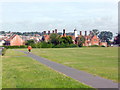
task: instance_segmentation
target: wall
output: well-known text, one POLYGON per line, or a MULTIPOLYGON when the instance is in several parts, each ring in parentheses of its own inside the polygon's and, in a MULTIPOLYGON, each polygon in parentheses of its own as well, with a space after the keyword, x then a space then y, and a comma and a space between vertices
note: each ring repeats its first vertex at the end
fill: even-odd
POLYGON ((16 35, 10 42, 10 46, 18 46, 23 45, 23 41, 24 42, 20 37, 21 36, 16 35))

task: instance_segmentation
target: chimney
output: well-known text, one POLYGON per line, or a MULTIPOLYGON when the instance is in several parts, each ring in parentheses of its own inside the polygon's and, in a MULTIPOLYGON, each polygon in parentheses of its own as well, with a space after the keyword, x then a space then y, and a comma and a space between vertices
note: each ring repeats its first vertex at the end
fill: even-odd
POLYGON ((46 31, 43 31, 44 36, 46 33, 46 31))
POLYGON ((54 30, 51 32, 54 33, 54 30))
POLYGON ((50 35, 50 31, 48 31, 48 35, 50 35))
POLYGON ((77 34, 77 30, 75 28, 74 32, 74 36, 77 37, 78 37, 77 34))
POLYGON ((82 31, 80 31, 80 35, 82 35, 82 31))
POLYGON ((55 29, 55 33, 57 33, 57 29, 55 29))
POLYGON ((87 31, 85 31, 85 36, 87 36, 87 31))
POLYGON ((92 35, 92 31, 90 31, 90 35, 92 35))
POLYGON ((63 29, 63 36, 66 36, 65 31, 65 29, 63 29))

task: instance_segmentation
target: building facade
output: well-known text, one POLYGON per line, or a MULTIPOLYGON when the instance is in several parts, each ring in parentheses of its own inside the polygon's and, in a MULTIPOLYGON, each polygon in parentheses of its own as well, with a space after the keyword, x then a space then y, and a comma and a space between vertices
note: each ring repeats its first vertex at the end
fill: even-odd
POLYGON ((12 36, 5 41, 5 45, 14 46, 19 46, 24 45, 24 40, 18 35, 14 35, 12 36))

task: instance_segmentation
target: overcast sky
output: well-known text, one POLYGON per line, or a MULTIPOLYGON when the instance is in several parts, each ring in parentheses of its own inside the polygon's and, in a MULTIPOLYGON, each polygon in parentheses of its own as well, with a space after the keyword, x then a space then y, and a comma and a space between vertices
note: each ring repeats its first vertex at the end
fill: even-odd
POLYGON ((59 33, 63 31, 61 30, 65 28, 67 32, 73 32, 74 28, 76 28, 79 32, 80 30, 85 31, 89 31, 93 29, 97 29, 101 31, 103 30, 112 31, 114 34, 118 32, 118 1, 116 0, 68 0, 65 1, 61 0, 48 0, 43 0, 39 1, 37 0, 31 1, 33 0, 27 1, 29 0, 21 0, 18 2, 13 1, 15 0, 11 0, 11 2, 7 0, 1 0, 0 3, 0 29, 6 31, 22 31, 20 32, 29 31, 37 31, 41 32, 44 30, 48 31, 49 30, 58 29, 59 33))

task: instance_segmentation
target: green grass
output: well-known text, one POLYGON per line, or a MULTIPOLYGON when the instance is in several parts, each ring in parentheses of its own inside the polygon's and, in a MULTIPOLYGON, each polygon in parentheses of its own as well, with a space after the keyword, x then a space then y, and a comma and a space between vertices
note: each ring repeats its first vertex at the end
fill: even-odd
POLYGON ((102 47, 94 47, 90 48, 47 48, 43 49, 45 48, 39 49, 34 49, 31 51, 35 54, 48 59, 52 61, 54 61, 65 65, 68 66, 81 70, 85 71, 92 74, 103 77, 107 79, 114 80, 112 81, 118 82, 118 48, 116 47, 106 47, 108 48, 102 47))
POLYGON ((23 53, 12 50, 7 50, 7 51, 6 55, 2 57, 3 63, 3 67, 2 84, 2 88, 90 88, 90 87, 79 82, 71 78, 66 76, 51 69, 37 61, 32 59, 33 58, 26 57, 23 53))
POLYGON ((0 90, 2 89, 2 56, 0 56, 0 90))

